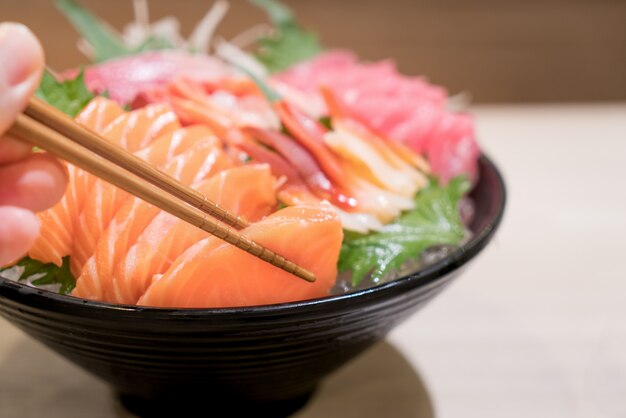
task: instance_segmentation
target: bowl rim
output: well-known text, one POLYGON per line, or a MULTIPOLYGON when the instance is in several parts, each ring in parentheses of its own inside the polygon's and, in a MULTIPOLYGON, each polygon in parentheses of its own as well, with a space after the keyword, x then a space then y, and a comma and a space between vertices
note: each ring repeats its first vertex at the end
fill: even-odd
MULTIPOLYGON (((13 288, 22 296, 34 297, 43 302, 52 303, 67 307, 96 308, 101 315, 105 311, 112 313, 140 313, 144 319, 152 315, 156 317, 191 317, 220 316, 236 314, 243 316, 272 315, 302 313, 308 310, 318 310, 322 307, 331 307, 338 304, 345 305, 377 298, 383 298, 390 294, 404 293, 409 290, 426 286, 445 278, 447 274, 459 268, 475 257, 489 242, 502 222, 507 199, 506 186, 501 172, 489 157, 483 153, 479 159, 480 163, 493 172, 501 199, 492 218, 487 220, 486 226, 472 237, 468 242, 458 248, 451 254, 438 262, 418 271, 382 284, 348 293, 301 301, 241 307, 217 308, 163 308, 116 304, 89 300, 35 288, 24 284, 0 277, 0 288, 13 288)), ((37 305, 36 300, 31 300, 32 305, 37 305)), ((0 296, 0 304, 4 297, 0 296)))

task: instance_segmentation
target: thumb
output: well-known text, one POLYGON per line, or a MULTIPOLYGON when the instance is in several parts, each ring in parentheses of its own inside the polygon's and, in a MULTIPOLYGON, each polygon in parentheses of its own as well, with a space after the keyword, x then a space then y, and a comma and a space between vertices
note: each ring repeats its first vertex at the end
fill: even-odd
POLYGON ((26 106, 28 100, 36 90, 40 79, 44 63, 44 59, 42 47, 30 30, 23 25, 15 23, 0 23, 0 110, 0 135, 10 128, 16 117, 26 106))

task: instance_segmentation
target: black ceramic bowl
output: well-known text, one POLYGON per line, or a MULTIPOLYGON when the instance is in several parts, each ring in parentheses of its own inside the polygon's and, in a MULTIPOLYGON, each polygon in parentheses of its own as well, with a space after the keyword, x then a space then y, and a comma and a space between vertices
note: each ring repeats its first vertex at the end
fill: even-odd
POLYGON ((499 172, 488 158, 482 156, 480 164, 480 180, 472 194, 477 212, 470 226, 475 235, 468 243, 448 257, 424 270, 383 285, 349 294, 295 303, 245 308, 189 310, 152 309, 98 303, 38 290, 0 278, 0 314, 27 333, 77 364, 111 384, 127 407, 144 416, 208 416, 222 410, 228 411, 227 416, 238 416, 248 411, 257 416, 284 416, 301 406, 323 378, 382 338, 395 326, 441 292, 488 243, 499 225, 505 205, 505 188, 499 172))

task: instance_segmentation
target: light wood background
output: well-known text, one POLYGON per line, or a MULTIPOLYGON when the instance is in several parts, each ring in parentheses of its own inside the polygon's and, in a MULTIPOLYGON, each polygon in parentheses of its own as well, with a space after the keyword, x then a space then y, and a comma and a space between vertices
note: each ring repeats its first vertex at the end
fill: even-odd
MULTIPOLYGON (((626 0, 471 0, 287 0, 305 25, 318 31, 327 46, 353 48, 365 59, 395 58, 404 73, 427 75, 433 82, 447 86, 451 92, 469 91, 477 102, 581 101, 626 100, 626 0)), ((75 48, 76 34, 57 12, 50 0, 0 0, 0 19, 20 21, 29 25, 43 40, 50 64, 56 68, 75 66, 84 60, 75 48)), ((172 13, 182 19, 184 32, 188 32, 209 7, 211 0, 150 0, 153 19, 172 13)), ((231 9, 218 33, 228 38, 263 20, 264 15, 243 0, 231 0, 231 9)), ((78 0, 120 28, 132 18, 131 0, 78 0)))

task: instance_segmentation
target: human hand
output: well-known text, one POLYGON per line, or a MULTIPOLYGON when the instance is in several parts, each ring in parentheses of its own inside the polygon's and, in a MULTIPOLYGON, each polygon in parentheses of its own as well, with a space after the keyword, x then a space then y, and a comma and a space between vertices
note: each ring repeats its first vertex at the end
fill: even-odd
POLYGON ((39 234, 39 222, 34 212, 45 210, 55 204, 63 195, 67 181, 67 174, 62 165, 52 157, 44 153, 32 153, 32 147, 5 134, 19 113, 23 111, 38 85, 44 65, 43 51, 37 39, 25 26, 12 23, 1 23, 0 28, 0 266, 15 260, 27 253, 39 234))

